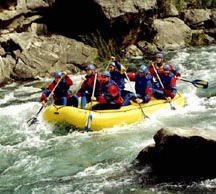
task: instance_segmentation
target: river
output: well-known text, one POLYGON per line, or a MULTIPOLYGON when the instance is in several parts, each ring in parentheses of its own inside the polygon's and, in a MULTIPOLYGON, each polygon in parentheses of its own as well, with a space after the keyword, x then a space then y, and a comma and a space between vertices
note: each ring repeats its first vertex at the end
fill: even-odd
MULTIPOLYGON (((37 113, 41 106, 38 100, 40 96, 41 92, 40 86, 41 82, 37 81, 25 83, 16 83, 0 88, 0 120, 1 124, 0 129, 1 136, 0 137, 0 194, 9 194, 13 193, 20 194, 65 194, 73 193, 77 194, 92 193, 137 193, 149 193, 153 194, 160 193, 212 193, 216 188, 216 179, 199 182, 188 185, 161 184, 155 185, 148 185, 140 187, 135 181, 135 177, 126 171, 138 154, 145 146, 153 143, 153 136, 161 127, 197 128, 216 132, 216 88, 216 46, 184 49, 167 53, 170 62, 182 73, 182 77, 190 80, 201 79, 209 82, 209 87, 207 90, 195 88, 193 84, 184 82, 179 80, 177 84, 178 89, 182 92, 186 99, 186 105, 184 108, 175 110, 159 111, 148 119, 131 125, 111 128, 96 132, 83 133, 71 130, 69 126, 60 125, 56 126, 46 123, 39 114, 39 123, 30 127, 26 127, 26 121, 37 113)), ((80 76, 71 76, 76 87, 80 81, 80 76)), ((131 62, 142 63, 142 60, 136 59, 131 62)), ((47 84, 52 80, 47 79, 47 84)))

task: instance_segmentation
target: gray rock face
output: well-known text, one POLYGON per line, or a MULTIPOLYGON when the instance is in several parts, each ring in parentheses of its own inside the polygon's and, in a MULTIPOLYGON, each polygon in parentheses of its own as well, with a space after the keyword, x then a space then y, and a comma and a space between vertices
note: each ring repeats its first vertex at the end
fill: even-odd
POLYGON ((206 21, 210 20, 211 12, 208 8, 207 10, 201 9, 190 9, 192 10, 188 10, 184 11, 183 18, 187 25, 191 27, 198 26, 203 26, 206 21))
POLYGON ((151 181, 155 182, 192 181, 203 179, 214 178, 216 177, 216 135, 213 133, 207 131, 195 129, 183 129, 163 128, 157 132, 154 137, 155 145, 151 145, 143 149, 139 154, 133 164, 134 164, 135 169, 140 171, 139 175, 142 179, 143 183, 151 181), (141 173, 146 168, 148 169, 148 173, 141 173))
POLYGON ((155 19, 153 23, 153 27, 157 33, 154 39, 155 44, 157 44, 160 48, 169 49, 175 49, 183 47, 185 47, 191 40, 192 33, 190 28, 181 20, 177 18, 168 18, 164 19, 155 19))
POLYGON ((3 84, 11 81, 12 81, 11 77, 10 76, 14 66, 15 62, 15 60, 11 57, 10 56, 6 58, 2 58, 0 55, 0 85, 5 85, 3 84))
MULTIPOLYGON (((1 42, 4 42, 6 46, 10 43, 14 45, 14 50, 9 50, 9 55, 13 56, 13 67, 8 70, 9 74, 13 75, 13 77, 21 79, 28 79, 37 78, 37 76, 48 76, 52 75, 54 71, 59 70, 66 70, 69 64, 71 65, 70 69, 73 68, 72 64, 92 63, 97 56, 97 49, 93 48, 75 40, 64 37, 60 35, 53 35, 49 37, 41 36, 37 36, 31 33, 13 33, 15 34, 10 34, 1 38, 1 42)), ((3 62, 0 65, 3 69, 5 66, 10 67, 11 62, 11 58, 5 57, 1 57, 3 62)))
POLYGON ((108 19, 116 18, 117 17, 124 15, 128 13, 138 13, 141 11, 147 11, 151 9, 153 9, 157 7, 157 1, 155 0, 144 0, 146 1, 140 0, 132 0, 134 1, 128 0, 121 1, 113 0, 108 1, 106 0, 96 0, 97 3, 101 6, 104 13, 108 19))

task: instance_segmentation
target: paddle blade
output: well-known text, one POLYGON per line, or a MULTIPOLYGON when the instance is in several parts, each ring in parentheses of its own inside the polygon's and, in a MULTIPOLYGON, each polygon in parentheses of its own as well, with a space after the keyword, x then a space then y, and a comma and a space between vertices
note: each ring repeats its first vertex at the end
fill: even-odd
POLYGON ((28 127, 29 127, 37 122, 37 118, 35 117, 31 118, 31 119, 27 121, 28 125, 28 127))
POLYGON ((86 123, 84 130, 85 131, 89 131, 91 127, 92 119, 92 114, 89 114, 89 116, 86 123))
POLYGON ((208 87, 208 82, 201 80, 195 80, 191 82, 195 87, 200 88, 207 89, 208 87))
POLYGON ((176 110, 176 106, 175 108, 173 105, 169 105, 171 106, 171 110, 176 110))

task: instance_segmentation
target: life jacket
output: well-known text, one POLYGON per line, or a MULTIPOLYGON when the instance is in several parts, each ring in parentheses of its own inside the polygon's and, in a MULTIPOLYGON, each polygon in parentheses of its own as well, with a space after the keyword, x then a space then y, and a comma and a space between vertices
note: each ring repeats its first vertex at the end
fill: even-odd
POLYGON ((144 77, 140 77, 139 74, 136 74, 135 77, 135 89, 136 93, 140 95, 142 97, 146 96, 146 91, 151 90, 153 86, 153 80, 151 75, 149 74, 145 75, 144 77))
MULTIPOLYGON (((60 99, 62 97, 67 97, 67 99, 70 95, 71 96, 69 89, 70 87, 71 86, 67 85, 65 79, 63 79, 63 81, 62 79, 56 88, 55 87, 54 95, 53 95, 55 100, 60 99)), ((56 84, 56 83, 54 80, 53 82, 54 88, 56 84)))
POLYGON ((123 90, 125 87, 125 82, 124 78, 125 78, 124 74, 121 74, 118 70, 114 70, 116 71, 110 72, 111 76, 111 78, 118 86, 120 90, 123 90))
POLYGON ((95 75, 89 75, 91 76, 87 75, 85 76, 86 80, 84 82, 85 88, 91 96, 92 93, 94 84, 95 75))
MULTIPOLYGON (((85 76, 86 80, 82 83, 80 90, 77 93, 78 96, 81 96, 82 93, 87 91, 90 95, 92 95, 94 83, 95 77, 95 75, 87 75, 85 76)), ((101 81, 101 74, 97 74, 97 78, 95 88, 95 97, 98 92, 99 84, 100 79, 101 81)))
MULTIPOLYGON (((164 63, 163 61, 163 63, 159 65, 160 64, 155 63, 157 64, 154 64, 154 66, 158 74, 164 73, 163 72, 163 66, 165 65, 169 65, 170 67, 170 72, 171 72, 176 76, 181 76, 180 72, 177 71, 172 64, 168 63, 164 63)), ((154 69, 152 65, 151 65, 148 70, 149 70, 149 71, 151 75, 156 77, 154 69)))
POLYGON ((152 65, 150 66, 148 70, 151 75, 154 76, 155 76, 156 73, 155 72, 154 68, 155 67, 156 70, 158 74, 162 73, 163 71, 163 67, 164 63, 160 64, 160 65, 156 63, 155 63, 152 65), (154 67, 152 66, 154 65, 154 67))
POLYGON ((102 97, 103 95, 108 104, 119 104, 120 102, 120 105, 123 101, 123 98, 121 97, 121 93, 119 88, 117 84, 112 80, 111 80, 107 83, 102 83, 101 89, 102 95, 102 97), (115 96, 114 96, 108 91, 110 86, 112 85, 115 85, 116 86, 118 90, 118 94, 115 96))
POLYGON ((177 92, 176 84, 176 80, 174 74, 170 72, 167 76, 163 74, 160 75, 160 78, 162 83, 164 87, 164 89, 162 89, 162 87, 160 86, 161 88, 159 89, 163 90, 164 90, 165 93, 169 96, 171 95, 173 98, 174 96, 177 92))

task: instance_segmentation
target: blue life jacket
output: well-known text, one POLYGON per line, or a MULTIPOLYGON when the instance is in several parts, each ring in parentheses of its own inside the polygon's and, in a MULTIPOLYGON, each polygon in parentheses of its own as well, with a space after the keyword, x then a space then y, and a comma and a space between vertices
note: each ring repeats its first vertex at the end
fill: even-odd
POLYGON ((176 86, 170 86, 171 78, 176 76, 174 74, 170 72, 168 75, 169 76, 166 76, 163 74, 160 75, 161 82, 163 83, 164 88, 168 90, 172 90, 172 93, 176 94, 177 93, 177 89, 176 86))
POLYGON ((120 90, 123 90, 125 87, 125 79, 124 81, 125 76, 126 75, 122 74, 117 70, 114 71, 109 73, 111 74, 111 78, 118 86, 120 90))
POLYGON ((145 92, 147 88, 152 88, 153 86, 153 81, 152 77, 149 73, 143 77, 140 77, 139 74, 136 74, 135 77, 135 87, 136 93, 140 95, 142 98, 146 95, 145 92))
POLYGON ((117 61, 113 62, 115 63, 116 67, 115 71, 111 72, 110 71, 111 77, 111 78, 118 86, 120 90, 123 90, 125 87, 125 80, 123 80, 127 77, 125 75, 120 73, 122 65, 117 61))

